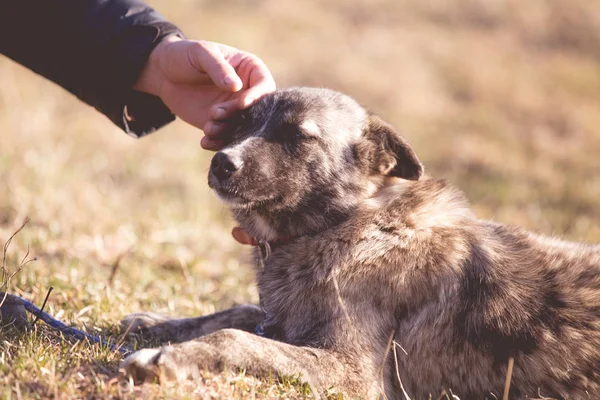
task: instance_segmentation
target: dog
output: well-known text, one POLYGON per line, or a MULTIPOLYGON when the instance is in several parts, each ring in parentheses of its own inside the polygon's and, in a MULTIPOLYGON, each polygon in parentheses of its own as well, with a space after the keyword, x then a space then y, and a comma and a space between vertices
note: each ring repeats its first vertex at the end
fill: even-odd
POLYGON ((353 398, 436 398, 444 390, 463 399, 501 399, 507 376, 511 376, 510 398, 543 397, 571 399, 600 399, 600 246, 572 243, 529 233, 522 229, 476 219, 462 193, 444 181, 424 176, 424 167, 406 140, 391 126, 346 95, 325 89, 291 88, 268 94, 234 120, 231 144, 212 157, 208 184, 229 207, 242 228, 262 244, 255 249, 261 306, 242 306, 200 318, 174 319, 153 314, 132 314, 122 322, 133 331, 148 332, 173 343, 159 348, 141 350, 124 359, 123 368, 137 381, 160 379, 198 379, 200 370, 242 369, 255 377, 298 375, 318 392, 333 386, 353 398))

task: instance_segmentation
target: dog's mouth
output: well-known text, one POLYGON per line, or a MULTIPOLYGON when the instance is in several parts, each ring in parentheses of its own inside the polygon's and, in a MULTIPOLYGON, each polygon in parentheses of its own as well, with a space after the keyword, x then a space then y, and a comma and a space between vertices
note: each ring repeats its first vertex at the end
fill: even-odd
POLYGON ((220 186, 218 187, 213 187, 213 189, 217 194, 219 198, 229 206, 235 208, 255 208, 278 201, 281 197, 277 195, 259 196, 250 196, 249 192, 236 187, 220 186))
POLYGON ((249 199, 242 195, 236 190, 229 190, 221 188, 215 189, 220 199, 226 203, 232 205, 238 205, 243 206, 252 203, 252 200, 249 199))
POLYGON ((212 189, 218 194, 219 198, 228 204, 233 205, 238 205, 242 206, 252 204, 253 200, 243 195, 241 190, 235 188, 221 187, 217 187, 212 189))
POLYGON ((215 191, 221 201, 231 208, 244 209, 248 210, 266 207, 277 207, 285 198, 277 191, 273 191, 273 185, 265 183, 258 175, 251 179, 240 177, 233 179, 220 180, 211 172, 209 175, 208 184, 211 189, 215 191))

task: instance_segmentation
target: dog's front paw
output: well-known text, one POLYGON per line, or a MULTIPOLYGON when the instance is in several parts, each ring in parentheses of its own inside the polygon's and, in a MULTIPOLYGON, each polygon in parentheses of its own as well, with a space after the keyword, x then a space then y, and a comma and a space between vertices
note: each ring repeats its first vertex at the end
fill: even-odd
POLYGON ((170 326, 169 322, 174 318, 165 315, 154 313, 134 313, 126 316, 121 322, 121 326, 124 332, 128 334, 133 334, 140 333, 149 335, 155 337, 164 337, 169 331, 170 326))
POLYGON ((161 353, 161 349, 142 349, 130 355, 123 360, 120 365, 120 369, 124 371, 127 375, 132 378, 135 383, 152 382, 159 380, 161 375, 158 363, 161 353))
POLYGON ((196 379, 199 375, 197 365, 187 359, 187 355, 177 351, 173 346, 165 346, 161 348, 152 348, 140 350, 128 356, 121 362, 120 369, 124 371, 126 375, 131 377, 136 384, 148 382, 182 381, 188 379, 196 379))

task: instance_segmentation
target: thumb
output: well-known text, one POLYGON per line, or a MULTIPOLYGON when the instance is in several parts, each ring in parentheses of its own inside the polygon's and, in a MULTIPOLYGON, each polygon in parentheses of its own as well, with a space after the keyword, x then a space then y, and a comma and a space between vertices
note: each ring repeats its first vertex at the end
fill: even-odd
POLYGON ((234 227, 232 231, 232 235, 236 241, 237 241, 241 244, 248 245, 256 245, 257 243, 251 236, 239 227, 234 227))
POLYGON ((226 60, 218 47, 209 42, 195 42, 190 48, 188 53, 190 62, 192 66, 202 72, 206 73, 219 88, 230 91, 236 92, 243 88, 243 83, 230 63, 226 60))

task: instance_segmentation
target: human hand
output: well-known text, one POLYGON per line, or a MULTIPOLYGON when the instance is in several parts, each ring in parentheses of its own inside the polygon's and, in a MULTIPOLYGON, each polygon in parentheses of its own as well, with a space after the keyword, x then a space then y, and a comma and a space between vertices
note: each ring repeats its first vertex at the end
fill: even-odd
POLYGON ((241 244, 248 245, 258 245, 257 241, 253 238, 245 231, 244 231, 241 227, 237 226, 233 228, 232 233, 233 238, 239 243, 241 244))
MULTIPOLYGON (((246 108, 259 98, 275 89, 275 83, 270 72, 264 63, 256 56, 225 45, 211 42, 184 40, 176 36, 169 36, 156 46, 150 56, 135 85, 134 89, 158 96, 172 112, 185 121, 204 130, 205 136, 201 142, 202 147, 209 150, 218 150, 226 143, 226 139, 219 136, 227 126, 225 120, 239 110, 246 108)), ((255 240, 237 226, 232 232, 234 239, 243 245, 256 245, 255 240)))
POLYGON ((203 130, 206 136, 201 139, 201 147, 210 150, 218 150, 226 144, 226 139, 220 136, 228 126, 226 120, 239 110, 247 108, 257 99, 275 89, 275 82, 268 68, 257 56, 228 46, 212 42, 187 40, 174 36, 169 36, 159 43, 152 52, 133 89, 158 96, 172 112, 183 120, 203 130))

